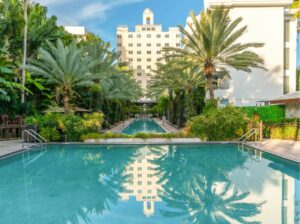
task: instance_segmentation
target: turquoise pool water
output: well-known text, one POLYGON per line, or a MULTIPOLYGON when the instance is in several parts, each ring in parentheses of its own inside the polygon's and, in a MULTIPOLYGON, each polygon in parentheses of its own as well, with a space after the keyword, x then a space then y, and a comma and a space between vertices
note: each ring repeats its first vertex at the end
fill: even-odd
POLYGON ((0 223, 7 224, 121 224, 192 224, 229 223, 298 224, 300 219, 300 193, 299 166, 266 154, 261 154, 256 151, 241 151, 234 145, 216 145, 209 145, 113 146, 79 145, 50 145, 44 150, 26 152, 0 161, 0 223))
POLYGON ((147 133, 165 133, 165 130, 158 125, 154 120, 150 119, 138 119, 136 120, 135 120, 126 127, 122 132, 122 133, 132 135, 140 132, 147 133))

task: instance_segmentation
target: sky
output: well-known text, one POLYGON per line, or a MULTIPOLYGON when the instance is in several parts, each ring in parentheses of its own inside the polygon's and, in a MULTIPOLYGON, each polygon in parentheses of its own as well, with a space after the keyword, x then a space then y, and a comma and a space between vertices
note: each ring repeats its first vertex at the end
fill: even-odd
POLYGON ((33 1, 38 2, 47 7, 49 16, 54 15, 58 18, 58 25, 78 25, 85 26, 89 32, 90 31, 96 34, 106 41, 111 42, 113 48, 115 47, 116 41, 116 31, 118 25, 129 25, 130 29, 134 30, 134 24, 142 24, 142 14, 145 8, 150 8, 154 13, 155 24, 162 24, 165 31, 169 26, 185 25, 186 18, 192 10, 198 14, 203 8, 203 0, 35 0, 33 1))

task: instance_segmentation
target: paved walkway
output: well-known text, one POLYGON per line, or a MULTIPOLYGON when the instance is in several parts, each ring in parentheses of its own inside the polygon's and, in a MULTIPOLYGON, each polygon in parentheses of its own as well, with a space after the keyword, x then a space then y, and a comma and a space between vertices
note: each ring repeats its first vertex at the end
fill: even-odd
POLYGON ((118 124, 109 129, 105 130, 105 132, 109 132, 118 133, 120 132, 134 120, 135 119, 131 118, 127 120, 123 122, 123 121, 118 123, 118 124))
POLYGON ((273 139, 271 140, 267 140, 261 143, 248 143, 244 145, 246 145, 260 150, 268 153, 273 154, 278 156, 295 162, 300 163, 300 141, 284 140, 277 140, 273 139))
POLYGON ((22 150, 22 141, 20 140, 12 140, 8 141, 0 141, 0 157, 22 150))
POLYGON ((168 132, 171 133, 175 133, 180 131, 180 130, 167 122, 163 122, 161 119, 155 118, 153 119, 163 128, 168 132))

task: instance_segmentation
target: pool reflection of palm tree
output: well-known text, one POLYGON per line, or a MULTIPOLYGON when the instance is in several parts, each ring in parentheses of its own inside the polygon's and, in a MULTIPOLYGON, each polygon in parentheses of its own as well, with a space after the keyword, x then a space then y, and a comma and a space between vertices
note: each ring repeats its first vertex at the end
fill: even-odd
MULTIPOLYGON (((136 150, 132 149, 121 149, 117 152, 113 153, 107 148, 91 152, 86 149, 78 150, 68 149, 60 151, 60 155, 50 160, 46 157, 41 157, 36 161, 23 169, 21 163, 18 170, 11 171, 2 169, 3 172, 0 179, 0 185, 5 186, 10 180, 15 184, 8 184, 12 189, 0 188, 0 194, 2 202, 0 205, 0 214, 6 211, 19 210, 19 215, 6 223, 20 223, 19 219, 22 217, 22 223, 38 223, 33 221, 38 218, 39 223, 49 223, 49 219, 53 223, 62 224, 71 223, 69 224, 91 223, 89 217, 92 215, 99 215, 108 210, 119 201, 119 193, 123 191, 123 183, 128 177, 124 175, 124 170, 127 164, 131 161, 132 157, 136 150), (5 194, 7 190, 17 193, 12 196, 5 194), (4 202, 14 201, 14 205, 4 204, 4 202), (19 190, 24 185, 24 192, 19 190), (24 204, 24 200, 28 202, 28 205, 24 204), (19 175, 24 171, 25 175, 19 175), (30 206, 30 212, 26 209, 30 206)), ((48 153, 53 153, 49 149, 48 153)))
POLYGON ((246 220, 259 214, 262 203, 251 203, 245 202, 250 193, 248 192, 238 192, 231 183, 228 177, 229 172, 238 167, 242 167, 248 157, 242 155, 238 150, 232 150, 230 147, 226 148, 222 147, 222 151, 215 153, 211 152, 219 148, 210 149, 204 147, 199 150, 199 146, 191 146, 187 149, 180 146, 169 146, 168 150, 155 150, 154 153, 161 154, 159 158, 152 162, 158 164, 157 175, 161 176, 160 182, 163 184, 163 189, 160 194, 161 199, 166 202, 168 208, 161 211, 164 216, 173 217, 182 216, 184 223, 203 223, 207 224, 212 223, 232 223, 234 221, 240 223, 258 223, 246 220))

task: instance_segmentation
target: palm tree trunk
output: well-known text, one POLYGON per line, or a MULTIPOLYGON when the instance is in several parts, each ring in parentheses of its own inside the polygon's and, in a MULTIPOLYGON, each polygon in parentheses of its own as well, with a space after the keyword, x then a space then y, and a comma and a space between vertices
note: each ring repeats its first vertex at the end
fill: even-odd
POLYGON ((66 94, 64 97, 64 112, 66 115, 69 111, 69 96, 66 94))
POLYGON ((207 77, 208 88, 209 90, 210 100, 213 100, 215 98, 214 94, 214 90, 212 78, 210 75, 209 77, 207 77))
MULTIPOLYGON (((23 57, 22 66, 23 64, 22 73, 22 86, 25 87, 25 82, 26 70, 25 70, 27 54, 27 46, 28 24, 28 17, 27 13, 28 5, 28 0, 24 0, 24 23, 25 21, 24 30, 23 48, 23 57)), ((25 101, 25 93, 23 88, 21 95, 21 103, 24 103, 25 101)))

